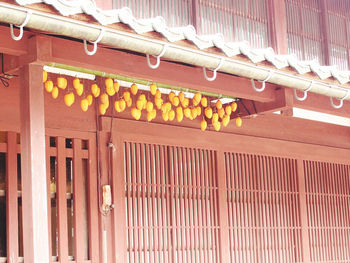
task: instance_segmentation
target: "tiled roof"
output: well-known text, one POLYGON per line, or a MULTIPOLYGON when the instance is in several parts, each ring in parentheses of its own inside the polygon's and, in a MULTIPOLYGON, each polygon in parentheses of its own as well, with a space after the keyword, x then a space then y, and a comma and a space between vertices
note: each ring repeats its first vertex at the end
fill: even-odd
POLYGON ((341 71, 335 66, 322 66, 316 61, 300 61, 293 55, 277 55, 272 48, 260 49, 255 49, 251 48, 248 42, 225 42, 222 34, 208 35, 198 35, 194 27, 190 25, 183 27, 168 27, 164 18, 159 16, 154 18, 144 19, 138 19, 134 17, 131 10, 126 7, 120 9, 110 10, 103 10, 97 7, 94 0, 15 0, 18 4, 23 6, 36 3, 43 3, 53 6, 61 15, 66 16, 84 13, 93 17, 96 21, 102 25, 109 25, 117 23, 122 23, 127 25, 134 30, 137 34, 141 34, 151 32, 158 32, 170 42, 174 42, 182 40, 188 40, 201 50, 214 47, 222 51, 228 57, 232 57, 238 55, 244 55, 253 63, 257 63, 267 61, 272 64, 275 68, 280 69, 291 67, 299 74, 314 73, 322 80, 332 77, 336 79, 341 84, 350 84, 350 71, 341 71))

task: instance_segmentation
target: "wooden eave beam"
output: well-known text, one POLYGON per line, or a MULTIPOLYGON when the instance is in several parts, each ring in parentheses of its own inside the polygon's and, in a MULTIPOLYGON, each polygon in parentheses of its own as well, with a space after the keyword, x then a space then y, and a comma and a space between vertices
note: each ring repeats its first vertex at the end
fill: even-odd
MULTIPOLYGON (((30 33, 24 31, 22 40, 21 41, 17 41, 13 40, 10 34, 10 27, 0 26, 0 53, 12 55, 16 56, 20 56, 26 54, 27 54, 27 40, 30 34, 30 33)), ((18 29, 14 29, 16 33, 18 29)))

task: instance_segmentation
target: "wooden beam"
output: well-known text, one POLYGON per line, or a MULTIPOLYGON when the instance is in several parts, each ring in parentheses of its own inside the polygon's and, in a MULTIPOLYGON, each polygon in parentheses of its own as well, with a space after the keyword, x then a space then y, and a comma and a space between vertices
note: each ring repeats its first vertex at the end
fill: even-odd
POLYGON ((0 40, 1 38, 0 45, 0 53, 13 55, 18 56, 22 55, 27 54, 27 41, 31 33, 24 31, 22 40, 21 41, 17 41, 13 40, 10 34, 10 27, 0 26, 0 40))
POLYGON ((261 93, 255 92, 252 87, 250 80, 245 78, 233 76, 228 74, 218 73, 217 79, 212 82, 206 81, 203 75, 202 68, 182 65, 177 63, 162 60, 158 69, 154 70, 148 67, 145 56, 128 53, 122 51, 103 48, 99 47, 97 53, 93 56, 87 56, 84 51, 82 43, 57 38, 52 40, 52 53, 51 62, 59 63, 112 73, 114 73, 168 84, 188 88, 218 93, 243 98, 266 102, 275 100, 275 92, 276 85, 267 83, 265 91, 261 93))
POLYGON ((277 54, 288 54, 287 29, 286 13, 285 6, 285 0, 268 0, 269 15, 269 24, 271 44, 277 54))
POLYGON ((27 262, 49 262, 49 248, 48 225, 47 194, 46 162, 45 149, 45 132, 44 109, 44 96, 42 86, 42 68, 40 65, 30 64, 23 67, 21 71, 21 76, 22 80, 20 102, 21 130, 21 152, 22 182, 22 197, 23 217, 25 221, 23 225, 24 239, 24 257, 27 262))

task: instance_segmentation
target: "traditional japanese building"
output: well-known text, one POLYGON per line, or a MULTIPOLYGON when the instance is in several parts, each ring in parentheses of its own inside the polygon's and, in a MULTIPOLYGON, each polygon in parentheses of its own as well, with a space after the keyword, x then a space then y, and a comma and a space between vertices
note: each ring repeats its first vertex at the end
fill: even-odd
POLYGON ((58 262, 62 263, 159 262, 350 262, 350 24, 350 0, 141 0, 79 1, 57 0, 0 0, 0 262, 58 262))

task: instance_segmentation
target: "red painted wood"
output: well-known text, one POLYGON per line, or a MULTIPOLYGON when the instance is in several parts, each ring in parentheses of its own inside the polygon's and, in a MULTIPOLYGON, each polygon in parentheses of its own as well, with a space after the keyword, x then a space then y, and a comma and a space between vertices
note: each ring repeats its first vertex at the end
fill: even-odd
MULTIPOLYGON (((51 149, 50 144, 50 137, 46 135, 45 139, 46 147, 46 168, 47 188, 47 197, 48 217, 48 224, 49 244, 49 249, 50 263, 52 262, 52 250, 53 252, 52 245, 52 237, 51 239, 52 234, 51 219, 52 221, 51 212, 51 186, 51 173, 50 168, 51 170, 50 163, 51 152, 50 149, 51 149)), ((53 155, 54 155, 58 152, 54 150, 53 155)))
POLYGON ((22 84, 21 85, 20 107, 21 125, 21 163, 23 176, 22 177, 22 197, 23 217, 26 223, 23 225, 24 237, 24 257, 27 262, 49 262, 48 218, 47 203, 47 192, 45 152, 45 138, 44 105, 44 99, 42 85, 42 66, 30 64, 23 67, 21 71, 22 84), (40 213, 40 217, 36 216, 40 213))
POLYGON ((270 40, 274 49, 276 53, 281 54, 288 54, 287 28, 286 13, 285 4, 284 0, 268 0, 269 18, 270 40))
POLYGON ((97 227, 99 224, 98 216, 99 214, 98 193, 97 178, 98 174, 97 173, 96 150, 96 133, 89 133, 88 148, 89 153, 88 170, 88 202, 89 214, 88 212, 89 220, 89 231, 90 235, 89 250, 89 254, 91 262, 94 263, 99 261, 100 251, 99 228, 97 227))
POLYGON ((7 132, 7 144, 6 167, 6 219, 7 227, 6 225, 7 235, 7 256, 10 262, 17 262, 18 258, 19 249, 18 220, 18 196, 17 189, 18 191, 17 172, 17 133, 13 132, 7 132))
POLYGON ((78 263, 83 262, 84 258, 84 243, 85 245, 84 236, 85 231, 83 222, 86 218, 88 211, 85 211, 83 204, 84 192, 82 183, 84 179, 83 180, 82 165, 82 160, 81 153, 82 143, 80 139, 73 138, 73 153, 74 151, 73 160, 73 191, 74 213, 74 237, 75 237, 74 241, 75 261, 78 263))
POLYGON ((323 48, 325 63, 326 65, 330 65, 331 44, 330 39, 330 29, 329 24, 327 0, 322 0, 320 1, 321 15, 322 30, 323 38, 323 48))
POLYGON ((59 262, 62 263, 68 262, 68 236, 67 213, 67 199, 66 194, 67 190, 66 177, 66 166, 65 143, 65 138, 61 137, 57 137, 56 143, 57 151, 57 193, 56 191, 57 196, 56 201, 57 199, 57 204, 58 240, 59 262))
POLYGON ((219 211, 220 240, 219 245, 220 243, 220 262, 230 262, 230 250, 229 233, 227 230, 229 226, 227 213, 228 209, 227 200, 227 188, 225 180, 225 170, 224 153, 220 151, 216 153, 217 172, 216 170, 216 179, 218 183, 218 200, 217 204, 219 211))

